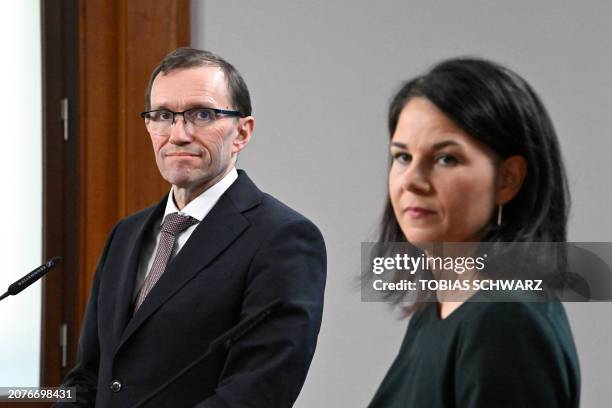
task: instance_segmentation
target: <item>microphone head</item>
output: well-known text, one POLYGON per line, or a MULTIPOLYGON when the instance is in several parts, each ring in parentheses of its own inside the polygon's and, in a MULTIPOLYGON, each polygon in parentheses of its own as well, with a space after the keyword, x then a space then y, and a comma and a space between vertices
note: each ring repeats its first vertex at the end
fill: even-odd
POLYGON ((49 260, 46 265, 49 267, 49 268, 54 266, 59 263, 62 259, 60 256, 55 256, 49 260))
POLYGON ((9 286, 7 292, 11 295, 16 295, 39 279, 53 268, 61 259, 59 256, 54 257, 46 263, 42 265, 9 286))

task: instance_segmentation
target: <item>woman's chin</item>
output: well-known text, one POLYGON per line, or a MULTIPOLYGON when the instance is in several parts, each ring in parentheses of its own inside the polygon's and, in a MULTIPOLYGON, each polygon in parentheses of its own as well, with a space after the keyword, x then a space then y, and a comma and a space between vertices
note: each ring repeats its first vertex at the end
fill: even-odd
POLYGON ((409 243, 424 250, 434 244, 439 243, 447 242, 442 234, 437 233, 434 231, 416 231, 412 229, 407 233, 403 233, 409 243))

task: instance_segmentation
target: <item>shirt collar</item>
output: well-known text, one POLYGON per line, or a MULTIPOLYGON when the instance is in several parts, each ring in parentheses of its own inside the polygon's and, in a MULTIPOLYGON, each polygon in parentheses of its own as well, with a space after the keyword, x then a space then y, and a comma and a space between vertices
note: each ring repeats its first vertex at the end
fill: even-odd
POLYGON ((238 178, 238 174, 234 166, 220 181, 219 181, 191 201, 180 211, 176 206, 173 197, 174 186, 170 191, 167 201, 164 216, 164 219, 167 214, 179 212, 177 213, 188 215, 201 222, 214 206, 223 194, 231 185, 238 178))

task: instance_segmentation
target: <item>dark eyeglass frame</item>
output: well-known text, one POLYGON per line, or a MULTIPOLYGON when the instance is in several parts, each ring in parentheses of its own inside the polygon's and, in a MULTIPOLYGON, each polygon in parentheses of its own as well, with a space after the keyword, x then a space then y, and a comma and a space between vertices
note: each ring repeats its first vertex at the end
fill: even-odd
POLYGON ((191 121, 186 119, 185 114, 189 112, 196 111, 207 110, 211 111, 215 113, 215 118, 209 122, 211 122, 218 119, 217 115, 222 115, 235 117, 239 117, 243 118, 247 116, 247 115, 239 111, 218 109, 216 108, 201 107, 193 108, 181 112, 177 112, 167 109, 158 109, 141 112, 140 115, 146 121, 151 119, 147 116, 154 112, 166 112, 172 114, 172 118, 171 127, 175 124, 177 115, 182 115, 185 122, 191 123, 194 125, 196 124, 191 121))

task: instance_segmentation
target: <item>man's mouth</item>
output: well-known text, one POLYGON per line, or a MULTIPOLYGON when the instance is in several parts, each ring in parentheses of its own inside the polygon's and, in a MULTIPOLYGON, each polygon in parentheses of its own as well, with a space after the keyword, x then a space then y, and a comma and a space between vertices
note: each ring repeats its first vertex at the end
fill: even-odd
POLYGON ((168 153, 164 156, 169 157, 198 157, 201 155, 197 153, 187 152, 174 152, 172 153, 168 153))

